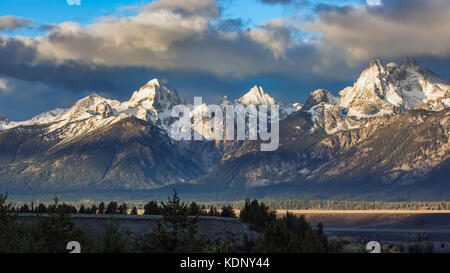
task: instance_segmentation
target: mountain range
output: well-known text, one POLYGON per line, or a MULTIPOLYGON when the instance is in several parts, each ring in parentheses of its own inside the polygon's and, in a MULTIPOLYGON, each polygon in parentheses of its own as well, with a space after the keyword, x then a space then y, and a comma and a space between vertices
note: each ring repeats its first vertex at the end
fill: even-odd
MULTIPOLYGON (((450 141, 450 82, 419 66, 414 59, 406 59, 399 65, 392 63, 384 65, 380 59, 372 59, 353 85, 344 89, 336 96, 324 89, 314 90, 304 104, 289 104, 278 102, 257 85, 240 98, 232 101, 225 97, 216 103, 223 108, 227 105, 280 105, 280 146, 274 152, 260 152, 260 141, 223 141, 212 139, 205 121, 192 127, 207 139, 202 141, 173 141, 169 128, 175 119, 169 115, 175 105, 187 103, 175 90, 169 90, 157 79, 152 80, 133 93, 130 100, 123 102, 104 98, 95 94, 79 100, 70 109, 56 109, 39 115, 27 121, 13 122, 0 114, 0 191, 32 194, 66 192, 119 192, 123 191, 148 192, 174 186, 183 186, 203 192, 253 192, 265 197, 273 196, 336 199, 438 200, 450 198, 450 141)), ((207 111, 204 105, 190 105, 191 117, 197 112, 207 111)))

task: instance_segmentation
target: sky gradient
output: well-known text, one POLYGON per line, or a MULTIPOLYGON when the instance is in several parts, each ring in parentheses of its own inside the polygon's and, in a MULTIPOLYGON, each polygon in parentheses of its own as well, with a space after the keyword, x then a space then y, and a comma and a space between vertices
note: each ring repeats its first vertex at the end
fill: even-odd
POLYGON ((255 85, 260 85, 278 100, 289 102, 304 102, 310 93, 317 88, 325 88, 336 94, 345 87, 352 84, 371 58, 379 57, 386 63, 392 61, 399 62, 406 57, 416 57, 420 64, 445 78, 450 77, 450 1, 440 0, 341 1, 319 0, 172 0, 149 1, 129 0, 81 0, 81 5, 68 5, 67 0, 16 0, 12 1, 0 1, 0 113, 12 120, 22 120, 57 107, 70 107, 76 100, 95 92, 106 97, 122 100, 128 99, 132 92, 153 78, 161 78, 169 88, 175 88, 190 102, 194 96, 203 96, 207 102, 213 102, 225 95, 231 98, 239 97, 255 85))

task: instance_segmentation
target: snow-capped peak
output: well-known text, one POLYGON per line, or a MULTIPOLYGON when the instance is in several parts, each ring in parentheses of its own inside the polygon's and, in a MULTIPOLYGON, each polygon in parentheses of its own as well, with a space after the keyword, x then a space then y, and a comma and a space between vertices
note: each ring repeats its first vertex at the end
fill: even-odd
POLYGON ((250 91, 240 98, 237 101, 246 105, 274 105, 276 104, 276 100, 268 94, 266 94, 261 86, 257 86, 255 85, 250 91))
POLYGON ((377 67, 381 67, 383 66, 382 62, 380 58, 376 57, 376 58, 371 59, 368 64, 368 67, 367 68, 377 67))
POLYGON ((40 114, 30 119, 28 122, 32 124, 43 124, 52 122, 55 119, 59 116, 61 115, 69 109, 57 108, 40 114))
POLYGON ((363 71, 353 87, 347 87, 339 93, 341 97, 338 106, 345 108, 349 108, 349 114, 357 116, 374 116, 393 113, 402 106, 403 101, 396 90, 395 86, 388 72, 382 63, 380 59, 376 58, 369 62, 368 67, 363 71))
POLYGON ((158 109, 158 105, 153 105, 156 103, 163 107, 166 106, 176 105, 182 103, 182 100, 179 96, 176 90, 170 90, 163 85, 159 79, 153 79, 143 86, 137 91, 134 92, 129 102, 130 106, 141 104, 147 109, 150 109, 152 106, 158 109))
POLYGON ((60 120, 66 123, 74 121, 86 119, 99 114, 97 110, 101 108, 100 106, 105 104, 112 105, 116 105, 120 102, 116 101, 107 99, 100 96, 96 94, 93 94, 78 101, 70 108, 61 115, 60 120))
POLYGON ((150 85, 161 86, 163 85, 159 79, 157 78, 155 78, 153 79, 149 81, 148 81, 146 85, 150 85))
POLYGON ((328 90, 322 89, 317 89, 311 93, 305 105, 306 108, 310 108, 323 102, 328 103, 334 105, 338 103, 339 102, 339 98, 332 95, 328 90))
POLYGON ((370 118, 385 115, 401 113, 407 110, 419 107, 434 111, 439 111, 450 106, 450 85, 448 81, 438 77, 430 71, 421 68, 416 60, 408 58, 403 61, 401 65, 391 62, 384 66, 378 57, 369 62, 368 66, 361 74, 353 86, 346 88, 339 92, 340 99, 334 107, 331 103, 322 103, 327 92, 323 90, 317 90, 312 93, 305 107, 313 117, 313 121, 320 121, 320 126, 324 127, 329 134, 341 130, 362 127, 370 118))

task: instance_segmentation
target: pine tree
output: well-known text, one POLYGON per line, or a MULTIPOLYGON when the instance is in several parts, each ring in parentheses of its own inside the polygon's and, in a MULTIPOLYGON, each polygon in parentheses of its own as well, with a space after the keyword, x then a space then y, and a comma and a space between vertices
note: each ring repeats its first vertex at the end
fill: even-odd
POLYGON ((236 218, 236 215, 234 210, 232 206, 230 205, 226 206, 225 205, 222 209, 222 211, 220 215, 221 217, 225 217, 236 218))
POLYGON ((105 212, 105 206, 104 202, 101 202, 98 209, 98 214, 104 214, 105 212))
POLYGON ((98 209, 97 208, 95 204, 91 207, 90 212, 90 214, 97 214, 98 209))
POLYGON ((38 205, 37 209, 37 213, 47 213, 47 209, 45 205, 41 203, 41 204, 38 205))
POLYGON ((134 206, 132 209, 130 214, 133 215, 138 215, 138 212, 136 207, 134 206))
POLYGON ((156 201, 151 201, 145 205, 144 208, 144 215, 161 215, 161 210, 156 201))
POLYGON ((201 214, 201 209, 197 204, 196 202, 192 202, 189 208, 189 214, 192 216, 197 216, 201 214))
POLYGON ((81 205, 79 210, 79 214, 85 214, 86 213, 86 209, 85 209, 84 205, 81 205))
POLYGON ((144 238, 141 248, 142 252, 171 253, 189 253, 200 252, 204 247, 204 243, 203 238, 197 238, 197 217, 191 218, 189 216, 189 208, 185 203, 181 201, 176 190, 174 188, 173 196, 169 197, 167 202, 161 202, 161 209, 163 217, 162 221, 158 222, 158 227, 153 233, 147 234, 144 238))
POLYGON ((113 201, 111 201, 108 205, 106 209, 105 215, 106 214, 117 214, 118 210, 118 203, 113 201))
POLYGON ((128 214, 128 209, 126 204, 124 202, 120 207, 119 205, 118 212, 119 214, 123 214, 124 215, 128 214))

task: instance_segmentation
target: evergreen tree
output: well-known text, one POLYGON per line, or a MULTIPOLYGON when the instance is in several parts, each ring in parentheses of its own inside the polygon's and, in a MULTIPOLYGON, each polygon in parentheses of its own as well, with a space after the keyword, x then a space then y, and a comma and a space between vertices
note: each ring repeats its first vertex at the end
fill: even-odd
POLYGON ((158 222, 158 228, 152 233, 145 235, 144 239, 141 246, 141 250, 144 252, 169 253, 189 253, 200 252, 205 246, 202 238, 197 238, 197 217, 189 218, 189 208, 185 203, 181 201, 175 189, 173 195, 174 196, 168 198, 167 202, 161 202, 161 209, 163 217, 162 221, 158 222))
POLYGON ((86 209, 85 209, 84 205, 81 205, 79 211, 78 210, 79 214, 85 214, 86 213, 86 209))
POLYGON ((314 230, 305 219, 304 216, 298 217, 287 212, 286 216, 281 219, 277 219, 267 222, 262 239, 257 243, 254 249, 255 252, 286 253, 320 253, 329 251, 328 246, 328 242, 323 241, 321 235, 318 231, 314 230))
POLYGON ((263 203, 260 203, 256 200, 251 201, 247 199, 244 207, 241 211, 240 218, 245 222, 251 223, 256 229, 262 231, 268 222, 276 220, 276 213, 263 203))
POLYGON ((47 209, 45 205, 41 203, 40 203, 37 208, 36 211, 37 209, 37 213, 47 213, 47 209))
POLYGON ((133 248, 132 245, 131 240, 120 227, 118 223, 117 224, 112 217, 105 227, 105 231, 100 237, 100 241, 98 244, 98 252, 105 253, 122 253, 133 252, 133 248))
POLYGON ((225 205, 222 209, 222 211, 220 215, 221 217, 225 217, 236 218, 236 215, 234 210, 232 206, 230 205, 226 206, 225 205))
POLYGON ((73 212, 73 206, 69 206, 65 204, 60 205, 56 198, 53 206, 55 209, 55 213, 51 212, 48 217, 39 218, 37 222, 32 225, 31 229, 29 251, 34 252, 38 249, 38 252, 51 253, 67 253, 66 246, 68 241, 78 241, 86 248, 89 244, 89 240, 82 230, 78 228, 75 228, 74 224, 70 217, 70 213, 73 212))
POLYGON ((105 215, 106 214, 117 214, 118 210, 118 203, 113 201, 111 201, 108 205, 106 209, 105 215))
POLYGON ((133 215, 138 215, 138 212, 136 207, 135 205, 132 209, 130 214, 133 215))
POLYGON ((205 205, 202 205, 200 211, 200 215, 203 216, 207 216, 207 212, 208 213, 205 205))
POLYGON ((194 216, 199 216, 201 214, 201 210, 200 206, 198 206, 196 202, 192 202, 189 207, 189 215, 194 216))
POLYGON ((90 214, 97 214, 98 209, 96 205, 95 204, 91 207, 90 212, 90 214))
POLYGON ((208 211, 208 216, 218 217, 220 216, 220 212, 215 207, 211 206, 209 212, 208 211))
POLYGON ((8 195, 0 195, 0 253, 16 252, 20 252, 20 243, 24 236, 22 226, 17 222, 18 216, 17 211, 13 210, 12 205, 6 202, 8 195))
POLYGON ((19 212, 22 213, 29 213, 31 212, 27 204, 26 203, 20 207, 19 212))
POLYGON ((161 215, 161 210, 156 201, 151 201, 145 205, 144 208, 144 215, 161 215))
POLYGON ((119 214, 123 214, 124 215, 128 214, 128 208, 126 204, 124 202, 118 209, 119 214))

